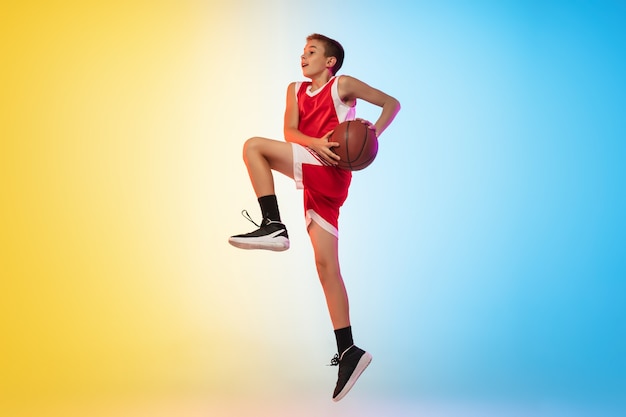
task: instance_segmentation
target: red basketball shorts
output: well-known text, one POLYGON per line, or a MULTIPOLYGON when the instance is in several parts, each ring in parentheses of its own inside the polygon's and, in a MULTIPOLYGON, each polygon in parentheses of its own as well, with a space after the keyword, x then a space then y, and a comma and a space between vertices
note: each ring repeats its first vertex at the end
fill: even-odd
POLYGON ((347 197, 352 175, 350 171, 328 165, 312 150, 303 146, 292 143, 294 178, 297 189, 303 189, 304 209, 307 227, 314 221, 331 234, 338 238, 338 221, 340 209, 347 197))

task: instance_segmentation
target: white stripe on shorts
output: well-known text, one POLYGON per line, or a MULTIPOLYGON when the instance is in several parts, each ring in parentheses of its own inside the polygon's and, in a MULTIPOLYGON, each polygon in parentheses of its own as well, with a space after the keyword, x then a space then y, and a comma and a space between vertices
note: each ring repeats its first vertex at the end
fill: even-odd
MULTIPOLYGON (((291 142, 293 154, 293 169, 294 179, 297 189, 304 189, 303 181, 302 164, 308 164, 318 166, 327 166, 331 165, 324 161, 313 151, 308 148, 291 142)), ((329 223, 313 210, 309 209, 305 214, 307 229, 313 220, 325 230, 338 238, 338 230, 333 225, 329 223)))
POLYGON ((291 142, 293 154, 293 171, 297 189, 304 189, 303 183, 302 165, 303 163, 318 166, 330 165, 325 162, 313 151, 308 148, 298 144, 292 143, 291 142))

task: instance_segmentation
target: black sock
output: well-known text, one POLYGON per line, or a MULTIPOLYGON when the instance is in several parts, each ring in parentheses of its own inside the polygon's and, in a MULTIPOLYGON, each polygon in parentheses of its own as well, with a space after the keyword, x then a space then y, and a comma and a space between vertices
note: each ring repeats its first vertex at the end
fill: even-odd
POLYGON ((276 195, 268 195, 257 198, 260 206, 263 219, 267 219, 280 222, 281 221, 278 206, 276 195))
POLYGON ((337 343, 338 353, 340 355, 354 344, 352 335, 351 326, 335 330, 334 331, 337 343))

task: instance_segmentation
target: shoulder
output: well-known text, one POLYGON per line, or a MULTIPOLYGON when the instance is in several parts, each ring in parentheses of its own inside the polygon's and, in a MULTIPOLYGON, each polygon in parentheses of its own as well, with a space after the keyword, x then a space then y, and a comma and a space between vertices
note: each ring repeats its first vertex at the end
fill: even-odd
POLYGON ((359 88, 363 83, 356 78, 348 75, 341 75, 337 77, 337 90, 339 95, 344 102, 349 103, 354 103, 357 98, 359 98, 359 88))
POLYGON ((348 75, 341 75, 337 77, 337 85, 339 90, 342 95, 347 95, 349 96, 355 93, 364 83, 356 78, 348 75))
POLYGON ((336 77, 338 85, 341 86, 351 85, 359 81, 359 80, 354 77, 347 75, 340 75, 336 77))
POLYGON ((305 87, 310 84, 310 82, 302 81, 295 81, 290 83, 289 83, 287 88, 288 92, 293 92, 297 93, 304 85, 305 87))
POLYGON ((354 77, 348 76, 342 76, 339 80, 339 93, 344 100, 348 100, 363 99, 369 102, 376 102, 380 101, 380 97, 385 94, 362 81, 354 77))
POLYGON ((300 87, 301 83, 297 82, 292 82, 288 84, 287 91, 287 98, 288 100, 292 99, 297 98, 298 90, 300 87))

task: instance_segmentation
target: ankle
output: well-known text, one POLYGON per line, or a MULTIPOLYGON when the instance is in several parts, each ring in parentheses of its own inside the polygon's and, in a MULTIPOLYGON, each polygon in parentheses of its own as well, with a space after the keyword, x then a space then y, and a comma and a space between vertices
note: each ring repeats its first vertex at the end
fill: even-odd
POLYGON ((354 345, 352 334, 351 325, 346 327, 334 330, 335 335, 336 339, 338 352, 340 355, 342 354, 354 345))
POLYGON ((259 197, 258 200, 262 215, 263 219, 266 219, 274 221, 281 222, 280 214, 277 201, 276 195, 272 194, 259 197))

